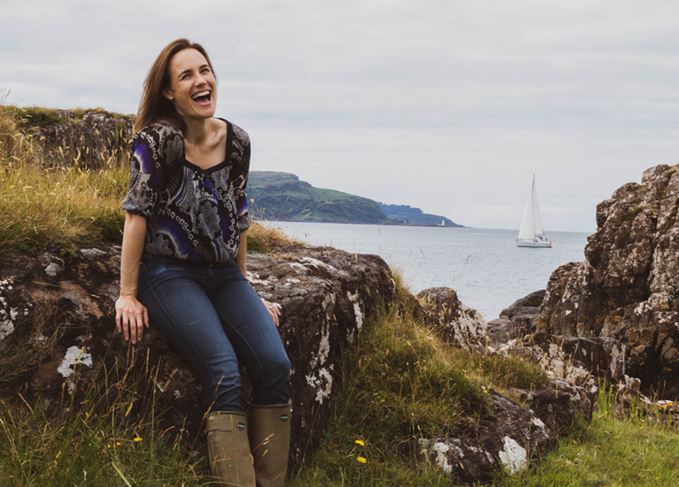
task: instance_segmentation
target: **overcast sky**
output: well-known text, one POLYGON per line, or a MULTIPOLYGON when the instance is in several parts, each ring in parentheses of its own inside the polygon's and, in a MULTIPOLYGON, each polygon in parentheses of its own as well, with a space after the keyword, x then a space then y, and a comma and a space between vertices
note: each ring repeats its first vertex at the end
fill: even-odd
POLYGON ((0 88, 9 104, 72 108, 99 107, 125 113, 135 113, 145 75, 162 46, 176 37, 186 37, 206 46, 220 81, 217 113, 248 131, 253 145, 251 170, 290 171, 313 185, 345 191, 388 203, 409 204, 471 227, 518 228, 529 192, 531 174, 535 171, 545 230, 594 231, 596 204, 626 182, 639 181, 643 170, 658 163, 679 163, 679 1, 545 1, 364 0, 324 1, 152 1, 0 0, 0 88))

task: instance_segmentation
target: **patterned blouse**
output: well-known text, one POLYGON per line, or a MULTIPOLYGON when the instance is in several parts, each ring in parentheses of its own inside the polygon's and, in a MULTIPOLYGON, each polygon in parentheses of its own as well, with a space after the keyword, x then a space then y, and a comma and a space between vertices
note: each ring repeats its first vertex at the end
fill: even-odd
POLYGON ((222 263, 235 261, 239 246, 239 236, 250 224, 245 190, 248 176, 250 157, 250 142, 248 134, 235 124, 220 118, 227 126, 226 152, 224 161, 205 170, 191 163, 185 158, 183 133, 169 124, 157 122, 148 125, 134 134, 132 141, 131 168, 128 192, 122 204, 124 211, 143 216, 148 220, 144 248, 145 253, 167 256, 203 263, 222 263))

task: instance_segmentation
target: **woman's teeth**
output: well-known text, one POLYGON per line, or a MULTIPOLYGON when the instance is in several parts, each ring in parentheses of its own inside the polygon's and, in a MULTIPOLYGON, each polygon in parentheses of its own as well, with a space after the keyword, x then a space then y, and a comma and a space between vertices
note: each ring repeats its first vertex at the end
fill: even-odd
POLYGON ((209 104, 211 100, 211 92, 207 91, 205 91, 193 96, 192 99, 200 104, 209 104))

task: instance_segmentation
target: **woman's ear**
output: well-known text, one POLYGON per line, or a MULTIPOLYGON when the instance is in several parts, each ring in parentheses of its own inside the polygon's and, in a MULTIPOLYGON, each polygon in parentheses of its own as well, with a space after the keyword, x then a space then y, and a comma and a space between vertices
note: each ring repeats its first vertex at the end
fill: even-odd
POLYGON ((173 100, 173 96, 171 91, 168 87, 168 89, 164 90, 162 94, 167 100, 171 101, 173 100))

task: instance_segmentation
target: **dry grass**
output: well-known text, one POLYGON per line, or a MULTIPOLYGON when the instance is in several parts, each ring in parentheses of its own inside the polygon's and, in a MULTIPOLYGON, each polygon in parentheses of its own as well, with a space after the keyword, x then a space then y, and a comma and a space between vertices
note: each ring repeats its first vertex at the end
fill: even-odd
POLYGON ((303 242, 293 239, 278 229, 272 228, 253 222, 249 228, 247 233, 248 237, 248 249, 263 252, 269 252, 278 249, 289 247, 300 247, 305 245, 303 242))
POLYGON ((0 212, 4 217, 0 222, 0 257, 25 252, 33 252, 50 247, 63 248, 99 240, 120 241, 124 217, 120 205, 127 178, 128 170, 121 168, 93 171, 76 168, 63 168, 46 169, 22 159, 2 163, 0 167, 0 212))

